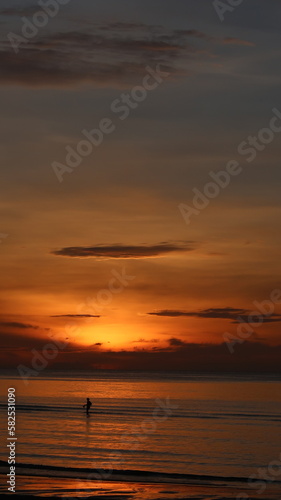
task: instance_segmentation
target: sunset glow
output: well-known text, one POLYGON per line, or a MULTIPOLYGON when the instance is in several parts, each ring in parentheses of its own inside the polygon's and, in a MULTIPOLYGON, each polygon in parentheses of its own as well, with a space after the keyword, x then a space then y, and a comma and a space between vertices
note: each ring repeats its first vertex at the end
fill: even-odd
MULTIPOLYGON (((189 368, 189 348, 195 349, 200 369, 207 364, 219 370, 228 365, 227 336, 234 337, 245 367, 256 369, 259 349, 266 348, 264 370, 276 359, 273 347, 280 346, 281 298, 276 296, 268 315, 263 305, 280 286, 280 230, 279 161, 281 114, 277 82, 279 71, 272 55, 271 42, 263 28, 248 30, 240 24, 228 32, 212 12, 207 22, 186 1, 179 5, 179 13, 161 9, 161 21, 158 9, 140 7, 137 15, 132 4, 126 6, 124 17, 115 3, 111 1, 109 10, 100 4, 93 18, 93 6, 86 0, 78 13, 75 1, 66 7, 68 14, 53 21, 28 44, 19 48, 19 58, 8 44, 6 37, 2 38, 3 73, 0 79, 2 90, 2 160, 3 168, 1 206, 1 343, 6 346, 1 352, 1 363, 7 368, 31 358, 31 347, 41 349, 55 336, 69 344, 49 366, 57 369, 76 363, 85 370, 113 358, 120 369, 128 367, 121 352, 130 354, 130 366, 147 369, 139 360, 142 351, 150 354, 150 366, 165 369, 164 353, 173 355, 171 367, 175 368, 178 353, 179 369, 189 368), (78 361, 75 354, 80 348, 87 353, 87 361, 78 361), (251 356, 246 352, 249 345, 253 347, 251 356), (9 53, 11 65, 3 59, 9 53), (94 21, 87 26, 89 15, 94 21)), ((7 30, 15 32, 21 28, 7 8, 3 15, 7 30)), ((239 369, 240 362, 230 358, 231 369, 239 369)))

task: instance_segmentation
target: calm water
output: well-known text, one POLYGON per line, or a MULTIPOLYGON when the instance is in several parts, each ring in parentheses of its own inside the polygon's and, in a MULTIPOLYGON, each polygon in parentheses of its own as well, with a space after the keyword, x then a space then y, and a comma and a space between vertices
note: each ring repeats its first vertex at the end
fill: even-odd
POLYGON ((1 379, 1 460, 7 460, 6 445, 6 393, 8 387, 16 387, 17 409, 17 462, 75 467, 87 467, 129 469, 238 477, 247 477, 261 467, 267 467, 272 460, 278 460, 281 452, 281 381, 240 380, 236 378, 224 380, 202 377, 182 377, 140 376, 129 374, 117 376, 102 375, 76 379, 33 379, 27 387, 19 380, 1 379), (87 418, 82 407, 87 396, 91 398, 93 405, 92 415, 87 418), (161 410, 159 400, 165 403, 167 397, 175 407, 168 415, 161 410), (113 451, 118 453, 114 460, 111 455, 113 451), (156 415, 160 418, 158 422, 152 417, 156 415))

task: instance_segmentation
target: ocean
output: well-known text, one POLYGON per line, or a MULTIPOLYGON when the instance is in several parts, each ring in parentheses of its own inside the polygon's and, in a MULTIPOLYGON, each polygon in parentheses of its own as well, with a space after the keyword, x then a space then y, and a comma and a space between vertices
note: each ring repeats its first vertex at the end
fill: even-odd
POLYGON ((16 401, 16 492, 20 494, 76 498, 87 497, 140 500, 215 499, 276 499, 281 497, 281 380, 234 376, 220 377, 203 375, 118 373, 95 374, 63 374, 31 379, 26 386, 21 379, 1 378, 0 420, 1 432, 0 477, 4 479, 0 494, 7 493, 6 477, 8 452, 7 443, 7 388, 14 388, 16 401), (88 396, 93 404, 88 417, 83 406, 88 396), (257 482, 250 484, 252 476, 257 482))
POLYGON ((259 468, 267 468, 271 462, 281 460, 281 381, 269 379, 265 381, 255 378, 177 375, 145 374, 128 373, 120 374, 103 373, 103 374, 65 376, 61 374, 54 377, 32 379, 26 387, 20 379, 1 378, 1 435, 4 440, 1 446, 1 460, 7 460, 6 436, 7 432, 7 389, 13 386, 16 390, 16 443, 17 462, 28 464, 102 469, 104 473, 113 469, 245 478, 257 473, 259 468), (83 407, 87 396, 93 404, 88 418, 83 407))

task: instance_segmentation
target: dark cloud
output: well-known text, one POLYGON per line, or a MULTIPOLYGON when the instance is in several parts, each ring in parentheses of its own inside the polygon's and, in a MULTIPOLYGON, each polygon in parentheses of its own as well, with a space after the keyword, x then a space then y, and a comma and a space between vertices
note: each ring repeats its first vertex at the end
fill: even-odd
POLYGON ((135 82, 137 78, 145 76, 147 65, 162 64, 162 70, 175 73, 176 69, 175 63, 180 57, 184 58, 187 52, 196 53, 196 48, 187 46, 184 36, 172 33, 169 38, 154 34, 152 29, 148 26, 142 29, 142 33, 137 34, 132 30, 126 30, 117 24, 114 30, 97 28, 91 33, 75 32, 59 33, 41 38, 36 41, 20 44, 18 53, 14 52, 12 46, 8 43, 2 43, 0 55, 1 72, 0 83, 12 83, 36 87, 49 87, 73 86, 81 84, 92 84, 100 86, 128 86, 135 82))
POLYGON ((39 351, 45 348, 47 344, 54 343, 56 346, 56 339, 60 339, 60 344, 58 344, 59 353, 64 352, 69 354, 72 353, 79 353, 89 349, 95 350, 95 345, 99 346, 99 343, 95 344, 86 348, 79 344, 79 336, 71 338, 67 337, 61 338, 56 335, 47 335, 44 331, 40 337, 29 334, 9 333, 0 331, 0 354, 8 351, 12 352, 16 356, 23 356, 31 359, 33 354, 31 350, 35 349, 39 351), (63 347, 61 347, 62 343, 64 343, 63 347))
MULTIPOLYGON (((81 346, 76 343, 68 343, 64 349, 60 349, 57 357, 49 362, 46 371, 59 370, 67 371, 76 370, 87 371, 103 369, 121 370, 125 371, 158 372, 216 373, 220 374, 229 373, 277 373, 281 374, 281 345, 272 346, 265 343, 244 341, 246 342, 234 344, 234 353, 230 354, 226 344, 191 344, 175 337, 170 339, 167 346, 149 348, 117 351, 100 349, 100 341, 90 346, 81 346)), ((18 364, 22 363, 30 367, 33 356, 31 349, 42 350, 47 344, 53 341, 48 338, 29 338, 18 335, 0 334, 0 360, 2 368, 17 370, 18 364)))
POLYGON ((141 259, 154 257, 161 257, 161 256, 176 252, 185 252, 194 250, 195 246, 193 242, 179 243, 172 243, 165 242, 154 245, 123 245, 119 244, 105 245, 101 245, 86 247, 68 247, 52 251, 51 253, 57 256, 85 258, 108 259, 141 259))
POLYGON ((53 315, 49 317, 58 318, 100 318, 100 315, 81 314, 80 314, 67 314, 63 315, 53 315))
POLYGON ((34 325, 20 322, 0 322, 0 327, 16 328, 21 329, 38 329, 39 327, 34 325))
POLYGON ((140 338, 140 339, 132 341, 130 342, 133 343, 150 343, 148 344, 154 343, 158 343, 159 341, 159 339, 153 339, 149 340, 142 338, 140 338))
POLYGON ((281 315, 277 314, 267 315, 263 316, 263 315, 256 312, 250 311, 246 309, 236 309, 232 307, 223 307, 219 308, 215 308, 205 309, 201 311, 181 311, 166 309, 147 313, 151 316, 162 316, 170 318, 185 317, 190 317, 212 319, 232 319, 234 324, 241 323, 260 323, 258 322, 271 323, 281 321, 281 315))
POLYGON ((182 347, 186 345, 187 345, 186 342, 180 339, 176 338, 170 338, 169 341, 170 346, 175 347, 182 347))
POLYGON ((155 316, 172 317, 189 316, 193 315, 191 314, 183 311, 171 310, 161 310, 159 311, 152 312, 146 313, 149 315, 155 316))
POLYGON ((169 310, 163 310, 147 313, 150 315, 169 317, 189 317, 210 318, 214 318, 233 319, 242 314, 246 312, 244 309, 237 309, 229 307, 224 308, 212 308, 200 311, 195 311, 187 312, 189 311, 169 310))
MULTIPOLYGON (((0 84, 12 83, 34 87, 57 87, 74 86, 82 84, 92 84, 100 86, 119 86, 126 87, 136 82, 136 78, 145 76, 146 66, 150 65, 155 68, 157 64, 161 65, 162 70, 172 74, 181 76, 186 73, 188 60, 207 58, 212 56, 212 44, 238 43, 238 39, 230 38, 223 40, 216 39, 196 30, 170 30, 160 26, 152 26, 141 24, 112 23, 107 25, 94 25, 91 32, 81 31, 72 31, 61 33, 55 33, 42 36, 38 33, 36 37, 20 44, 16 54, 11 43, 11 31, 7 42, 1 42, 0 59, 1 70, 0 79, 0 84)), ((12 15, 13 9, 6 9, 6 15, 12 15)), ((249 44, 240 40, 240 45, 249 44)))
POLYGON ((233 324, 246 323, 252 324, 257 323, 270 323, 281 322, 281 315, 276 314, 268 315, 270 316, 265 316, 257 314, 251 314, 250 311, 248 315, 242 315, 236 318, 236 320, 232 322, 233 324))
POLYGON ((209 319, 222 319, 235 320, 231 322, 234 324, 245 323, 263 323, 281 322, 281 315, 276 314, 268 315, 264 315, 248 310, 244 309, 240 309, 229 307, 223 308, 211 308, 200 311, 190 311, 168 310, 161 310, 153 312, 148 313, 148 315, 167 317, 193 317, 209 319))

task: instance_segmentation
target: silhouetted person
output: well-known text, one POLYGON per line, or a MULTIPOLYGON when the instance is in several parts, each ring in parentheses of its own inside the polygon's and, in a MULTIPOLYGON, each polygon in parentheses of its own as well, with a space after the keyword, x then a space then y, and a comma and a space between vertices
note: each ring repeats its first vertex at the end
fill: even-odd
POLYGON ((89 411, 92 405, 92 404, 89 398, 87 398, 86 404, 83 405, 83 408, 87 407, 86 408, 86 414, 89 415, 89 411))

